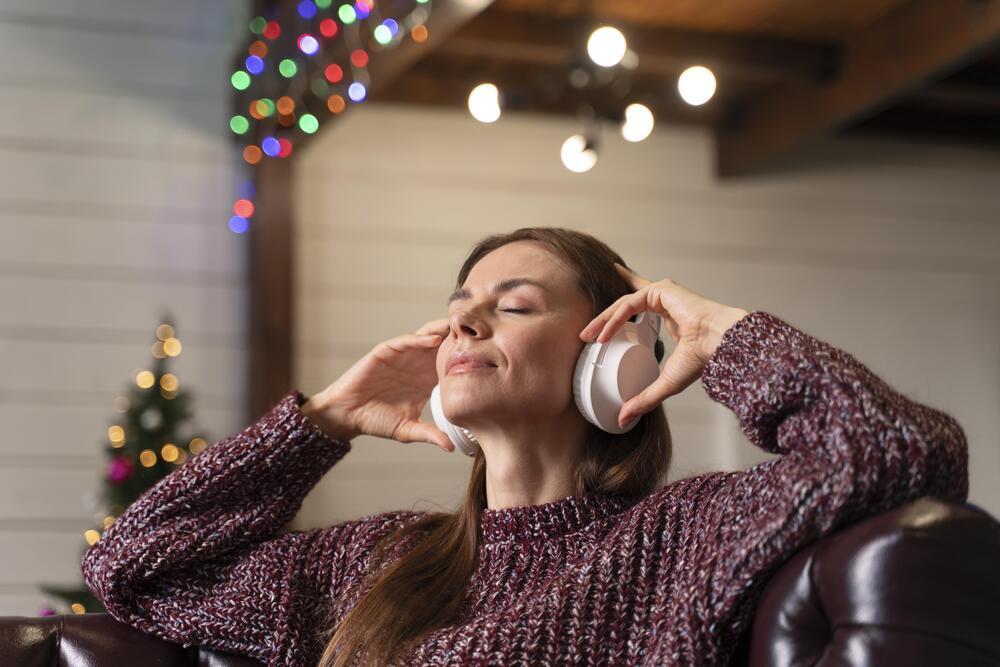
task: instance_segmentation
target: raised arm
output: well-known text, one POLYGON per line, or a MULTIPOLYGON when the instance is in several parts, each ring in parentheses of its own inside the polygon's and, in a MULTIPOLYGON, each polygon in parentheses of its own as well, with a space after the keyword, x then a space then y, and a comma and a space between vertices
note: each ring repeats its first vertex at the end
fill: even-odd
POLYGON ((351 442, 330 437, 300 410, 307 397, 293 389, 258 421, 190 459, 141 495, 83 555, 82 566, 85 582, 114 618, 137 629, 185 646, 196 644, 251 656, 272 665, 294 664, 316 650, 314 632, 330 599, 336 597, 363 572, 367 556, 377 538, 419 513, 402 511, 367 517, 329 527, 278 533, 294 517, 307 493, 351 448, 351 442))
POLYGON ((812 337, 770 313, 755 311, 737 321, 726 333, 705 367, 701 378, 707 395, 734 411, 744 434, 758 448, 782 455, 741 472, 705 475, 693 509, 699 526, 698 567, 688 569, 689 586, 708 598, 705 631, 727 633, 733 644, 751 615, 749 589, 759 587, 780 563, 805 544, 844 525, 928 495, 963 503, 968 496, 968 449, 964 431, 952 416, 900 395, 849 353, 812 337))

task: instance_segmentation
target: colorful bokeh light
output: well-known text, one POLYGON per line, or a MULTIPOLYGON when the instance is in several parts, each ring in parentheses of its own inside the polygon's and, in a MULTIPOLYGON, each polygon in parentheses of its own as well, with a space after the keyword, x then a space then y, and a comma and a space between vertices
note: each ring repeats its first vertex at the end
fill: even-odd
POLYGON ((241 135, 247 132, 249 128, 249 122, 247 118, 241 115, 234 115, 230 121, 230 127, 233 132, 239 135, 241 135))
POLYGON ((326 18, 321 21, 319 25, 320 32, 324 37, 331 38, 337 34, 338 30, 337 23, 331 18, 326 18))
POLYGON ((245 66, 248 72, 253 75, 258 75, 264 70, 264 62, 261 57, 254 55, 249 55, 245 61, 245 66))
POLYGON ((307 55, 315 55, 319 50, 319 43, 316 38, 309 34, 301 34, 297 41, 298 48, 307 55))
POLYGON ((297 6, 297 10, 300 16, 305 19, 311 19, 317 14, 317 6, 310 0, 302 0, 297 6))
POLYGON ((279 24, 275 21, 269 21, 263 31, 263 36, 268 39, 273 41, 279 36, 281 32, 281 28, 279 24))
POLYGON ((242 91, 247 89, 250 85, 251 79, 250 75, 246 71, 240 70, 231 75, 231 83, 235 89, 242 91))
POLYGON ((325 78, 331 83, 336 83, 342 80, 343 76, 343 70, 338 64, 330 64, 325 69, 325 78))
POLYGON ((313 134, 318 130, 319 124, 318 120, 313 114, 303 114, 299 119, 299 128, 304 132, 308 134, 313 134))
POLYGON ((279 153, 281 148, 280 144, 274 136, 268 136, 263 139, 261 143, 261 147, 264 153, 265 154, 270 157, 276 157, 279 153))

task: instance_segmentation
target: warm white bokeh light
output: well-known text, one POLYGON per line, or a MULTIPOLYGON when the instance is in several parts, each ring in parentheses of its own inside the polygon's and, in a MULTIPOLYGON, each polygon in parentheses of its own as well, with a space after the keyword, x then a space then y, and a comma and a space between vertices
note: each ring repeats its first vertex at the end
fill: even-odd
POLYGON ((621 131, 623 138, 631 142, 638 142, 648 137, 652 130, 654 125, 654 118, 650 109, 644 105, 638 103, 634 103, 627 106, 625 110, 625 117, 621 127, 621 131))
POLYGON ((716 80, 714 75, 708 68, 701 66, 692 66, 683 71, 678 79, 678 90, 683 100, 691 105, 700 105, 712 98, 716 89, 716 80))
POLYGON ((619 63, 625 55, 627 46, 625 36, 614 27, 604 26, 595 30, 590 36, 587 43, 588 54, 595 64, 605 67, 611 67, 619 63))
POLYGON ((495 121, 500 117, 501 113, 499 102, 499 92, 497 87, 491 83, 484 83, 476 86, 471 92, 468 99, 468 107, 470 112, 475 119, 484 123, 490 123, 495 121))
POLYGON ((585 172, 592 168, 596 162, 597 158, 596 151, 592 148, 586 148, 586 140, 583 135, 577 134, 568 138, 561 147, 561 158, 563 163, 566 168, 574 172, 579 173, 585 172))

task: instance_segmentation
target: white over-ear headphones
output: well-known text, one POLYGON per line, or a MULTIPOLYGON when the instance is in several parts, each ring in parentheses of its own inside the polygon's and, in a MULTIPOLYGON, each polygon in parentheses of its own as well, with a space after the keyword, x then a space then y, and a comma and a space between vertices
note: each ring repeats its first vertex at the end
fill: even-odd
MULTIPOLYGON (((573 382, 574 395, 578 409, 588 421, 608 433, 619 434, 630 430, 638 423, 641 414, 623 427, 618 426, 618 416, 624 403, 644 390, 656 380, 660 372, 654 349, 661 326, 661 317, 650 311, 644 311, 622 325, 611 339, 604 343, 586 343, 577 361, 573 382)), ((467 456, 474 456, 480 444, 468 429, 450 423, 444 415, 438 384, 432 391, 430 402, 434 420, 438 428, 448 435, 452 443, 467 456)))

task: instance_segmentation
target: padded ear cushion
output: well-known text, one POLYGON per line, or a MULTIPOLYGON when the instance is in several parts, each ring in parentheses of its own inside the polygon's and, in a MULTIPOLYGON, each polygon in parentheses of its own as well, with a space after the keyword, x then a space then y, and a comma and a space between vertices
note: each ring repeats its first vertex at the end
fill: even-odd
POLYGON ((597 352, 597 344, 587 343, 581 351, 575 368, 573 380, 573 390, 575 402, 580 413, 591 423, 599 427, 592 415, 590 396, 587 395, 591 386, 590 381, 594 368, 592 364, 597 352))

